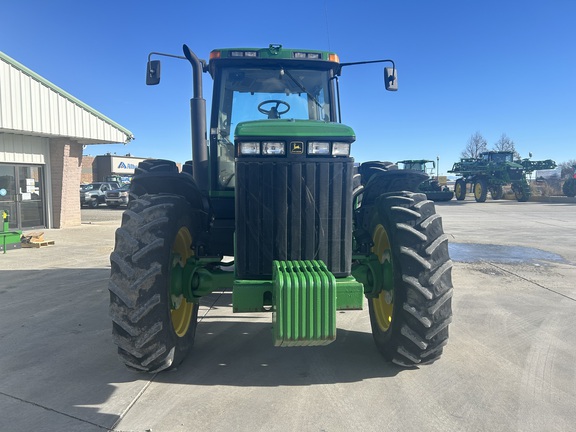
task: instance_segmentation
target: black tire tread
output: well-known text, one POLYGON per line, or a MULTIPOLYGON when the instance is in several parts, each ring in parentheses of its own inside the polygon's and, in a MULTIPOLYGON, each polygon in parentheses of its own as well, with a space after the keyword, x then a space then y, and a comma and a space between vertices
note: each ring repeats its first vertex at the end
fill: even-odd
POLYGON ((401 303, 395 307, 392 327, 388 331, 393 332, 386 347, 378 346, 386 358, 399 365, 407 367, 430 363, 439 358, 448 339, 448 327, 452 318, 451 301, 453 294, 451 275, 452 262, 449 260, 447 238, 443 230, 440 216, 435 213, 434 203, 426 199, 425 194, 411 193, 403 193, 403 196, 383 195, 376 201, 378 216, 387 215, 389 232, 393 254, 396 258, 395 273, 399 273, 401 277, 397 276, 395 300, 401 303))
MULTIPOLYGON (((154 372, 169 368, 182 359, 175 359, 177 352, 174 341, 176 337, 169 319, 169 303, 167 285, 168 262, 170 245, 165 242, 171 234, 171 226, 175 223, 174 216, 181 210, 182 198, 169 195, 145 195, 129 203, 129 209, 123 214, 122 225, 116 232, 116 246, 110 257, 111 265, 111 277, 109 282, 110 302, 109 312, 113 323, 113 339, 117 346, 120 359, 131 369, 142 371, 154 372)), ((196 315, 190 325, 195 331, 196 315)))
POLYGON ((466 191, 467 183, 462 179, 457 179, 455 183, 461 185, 461 193, 457 195, 456 192, 456 186, 455 186, 454 190, 455 189, 454 193, 456 200, 461 201, 465 199, 466 195, 466 191))

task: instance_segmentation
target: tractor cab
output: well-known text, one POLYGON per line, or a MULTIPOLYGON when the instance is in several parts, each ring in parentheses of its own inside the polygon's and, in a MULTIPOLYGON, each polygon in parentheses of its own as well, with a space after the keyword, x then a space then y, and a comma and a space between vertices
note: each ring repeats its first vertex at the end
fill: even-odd
POLYGON ((287 157, 286 143, 279 140, 261 143, 254 141, 244 143, 236 155, 234 147, 234 135, 250 122, 261 122, 269 132, 288 128, 296 122, 308 121, 323 123, 337 122, 337 97, 335 91, 334 80, 340 68, 337 56, 332 53, 317 51, 299 51, 283 49, 280 45, 273 45, 265 49, 220 49, 212 51, 207 68, 214 81, 212 109, 210 119, 210 154, 216 156, 212 162, 212 190, 233 190, 235 186, 234 175, 235 171, 234 160, 236 156, 266 156, 287 157))
POLYGON ((398 164, 402 164, 403 169, 417 171, 425 173, 429 175, 433 174, 433 172, 436 167, 435 161, 430 160, 404 160, 396 162, 398 164))
POLYGON ((514 163, 514 156, 513 152, 507 151, 487 151, 489 152, 484 152, 480 154, 481 159, 486 162, 499 163, 514 163))

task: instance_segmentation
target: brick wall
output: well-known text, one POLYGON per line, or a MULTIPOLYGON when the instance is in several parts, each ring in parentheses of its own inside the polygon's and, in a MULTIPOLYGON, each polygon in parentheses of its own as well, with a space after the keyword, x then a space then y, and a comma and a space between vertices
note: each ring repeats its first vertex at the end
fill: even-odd
POLYGON ((71 226, 76 226, 81 224, 81 218, 79 194, 79 188, 81 176, 82 156, 82 146, 76 142, 68 139, 51 139, 49 144, 50 148, 50 160, 51 166, 53 207, 52 224, 53 228, 63 228, 71 226))
POLYGON ((88 156, 84 155, 82 158, 81 169, 81 183, 85 184, 95 182, 94 171, 94 162, 95 158, 92 156, 88 156))

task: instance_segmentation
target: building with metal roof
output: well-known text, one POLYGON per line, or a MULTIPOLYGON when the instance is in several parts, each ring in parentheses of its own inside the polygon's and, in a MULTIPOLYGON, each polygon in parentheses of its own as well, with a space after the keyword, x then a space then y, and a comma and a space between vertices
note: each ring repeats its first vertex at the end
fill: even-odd
POLYGON ((130 131, 84 103, 0 51, 0 211, 5 210, 9 215, 10 229, 59 228, 81 224, 80 213, 79 186, 81 179, 82 153, 85 144, 98 144, 129 143, 134 137, 130 131))

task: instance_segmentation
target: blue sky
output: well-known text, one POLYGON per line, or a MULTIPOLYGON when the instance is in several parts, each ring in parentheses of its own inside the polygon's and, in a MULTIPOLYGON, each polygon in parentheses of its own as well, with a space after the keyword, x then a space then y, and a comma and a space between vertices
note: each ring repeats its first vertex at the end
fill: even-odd
MULTIPOLYGON (((94 155, 110 152, 183 161, 191 158, 189 104, 191 93, 190 67, 187 62, 163 59, 161 85, 147 88, 144 81, 147 56, 151 50, 181 55, 181 45, 186 42, 200 58, 207 58, 211 49, 226 47, 266 47, 273 42, 288 47, 336 51, 342 62, 394 58, 398 71, 399 90, 395 94, 384 90, 381 64, 345 68, 340 82, 343 122, 354 128, 357 138, 351 151, 356 160, 440 159, 440 173, 447 171, 459 158, 472 134, 479 131, 491 147, 503 133, 513 140, 522 158, 532 151, 534 160, 552 158, 558 163, 576 158, 576 0, 520 1, 413 0, 404 2, 383 0, 350 1, 338 0, 295 0, 280 2, 246 0, 239 2, 116 0, 84 1, 60 0, 3 0, 2 7, 3 22, 0 31, 0 50, 133 132, 137 139, 128 145, 87 146, 84 153, 94 155)), ((204 94, 210 107, 211 79, 205 73, 204 94)))

